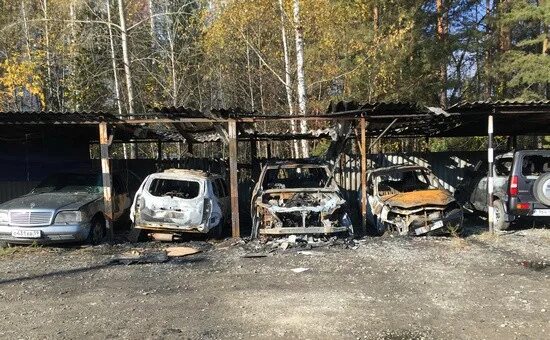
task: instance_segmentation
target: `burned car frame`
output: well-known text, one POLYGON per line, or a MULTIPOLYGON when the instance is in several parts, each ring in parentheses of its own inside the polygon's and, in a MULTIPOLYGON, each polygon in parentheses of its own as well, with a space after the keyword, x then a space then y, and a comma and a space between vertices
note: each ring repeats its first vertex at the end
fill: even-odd
POLYGON ((265 235, 312 234, 325 234, 344 233, 353 234, 353 227, 347 211, 347 205, 333 177, 328 164, 318 162, 298 161, 282 161, 269 163, 263 166, 261 173, 252 194, 251 211, 253 227, 252 236, 265 235))
POLYGON ((368 198, 367 223, 373 233, 379 235, 383 234, 388 231, 397 233, 401 235, 420 235, 441 232, 457 231, 461 228, 463 220, 463 211, 450 192, 443 188, 435 176, 428 168, 420 166, 393 166, 374 170, 368 173, 368 198))

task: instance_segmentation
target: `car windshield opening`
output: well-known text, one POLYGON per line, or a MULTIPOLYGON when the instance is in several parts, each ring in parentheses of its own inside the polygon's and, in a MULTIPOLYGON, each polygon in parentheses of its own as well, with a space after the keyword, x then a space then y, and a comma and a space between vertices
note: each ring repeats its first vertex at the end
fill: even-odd
POLYGON ((311 188, 324 188, 329 178, 327 171, 324 167, 297 167, 295 168, 277 168, 267 169, 262 185, 266 189, 288 189, 311 188))
POLYGON ((410 192, 438 188, 435 184, 430 182, 429 176, 423 170, 407 170, 403 171, 397 171, 387 174, 380 175, 378 179, 378 193, 382 196, 386 195, 410 192))
POLYGON ((550 172, 550 156, 536 155, 528 155, 523 158, 522 169, 522 174, 525 176, 539 176, 545 173, 550 172))
POLYGON ((198 197, 200 188, 199 182, 195 181, 181 180, 167 179, 163 179, 157 178, 152 181, 149 187, 149 193, 154 196, 161 197, 165 196, 176 197, 187 199, 190 199, 198 197))
POLYGON ((39 184, 32 192, 33 193, 65 192, 76 192, 97 193, 101 193, 102 189, 102 180, 100 175, 88 174, 56 174, 48 177, 39 184))

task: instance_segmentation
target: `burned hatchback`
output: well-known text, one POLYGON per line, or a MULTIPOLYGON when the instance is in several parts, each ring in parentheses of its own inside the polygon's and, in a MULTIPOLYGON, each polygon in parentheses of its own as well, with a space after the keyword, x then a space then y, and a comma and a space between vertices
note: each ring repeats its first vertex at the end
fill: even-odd
POLYGON ((347 211, 346 202, 334 180, 328 164, 302 161, 268 163, 264 166, 252 195, 251 208, 253 227, 252 235, 315 234, 332 234, 336 233, 353 234, 352 224, 347 211))
POLYGON ((392 166, 371 171, 368 175, 369 188, 367 216, 367 221, 374 234, 380 235, 388 231, 403 235, 419 235, 453 231, 457 231, 461 228, 463 220, 463 213, 461 207, 455 200, 450 192, 443 188, 437 179, 428 168, 420 166, 392 166))

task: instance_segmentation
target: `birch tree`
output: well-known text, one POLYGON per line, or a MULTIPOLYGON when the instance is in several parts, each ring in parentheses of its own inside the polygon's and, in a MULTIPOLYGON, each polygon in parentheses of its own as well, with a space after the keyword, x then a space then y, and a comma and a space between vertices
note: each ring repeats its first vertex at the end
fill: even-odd
MULTIPOLYGON (((297 80, 297 84, 298 106, 300 115, 307 115, 307 100, 306 85, 304 63, 304 50, 303 29, 300 18, 300 0, 293 0, 293 13, 295 34, 296 56, 297 80)), ((304 159, 309 157, 309 148, 307 140, 301 140, 301 145, 302 151, 301 155, 304 159)), ((307 133, 308 128, 305 120, 300 120, 300 129, 302 133, 307 133)))
MULTIPOLYGON (((287 36, 285 26, 285 12, 284 7, 283 0, 278 0, 279 4, 281 32, 284 59, 285 77, 285 89, 286 97, 288 108, 289 115, 294 115, 294 108, 292 92, 291 69, 290 60, 287 42, 287 36)), ((294 140, 293 145, 294 155, 298 158, 300 154, 299 150, 298 141, 294 140)), ((296 121, 291 121, 290 124, 292 133, 296 134, 297 131, 296 126, 296 121)))

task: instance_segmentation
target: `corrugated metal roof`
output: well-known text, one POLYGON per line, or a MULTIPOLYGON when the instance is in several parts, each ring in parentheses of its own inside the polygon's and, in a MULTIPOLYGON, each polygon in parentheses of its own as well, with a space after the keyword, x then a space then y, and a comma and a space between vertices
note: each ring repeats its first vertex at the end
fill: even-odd
POLYGON ((55 112, 51 111, 29 112, 19 112, 10 111, 6 112, 0 112, 0 124, 50 124, 54 125, 65 124, 96 124, 102 122, 111 122, 120 121, 114 115, 102 112, 55 112))
POLYGON ((537 109, 544 108, 550 108, 550 100, 534 100, 530 101, 508 100, 500 100, 498 101, 485 101, 463 102, 458 103, 450 107, 447 111, 450 112, 462 112, 466 110, 470 111, 472 110, 493 109, 508 109, 531 108, 537 109))

